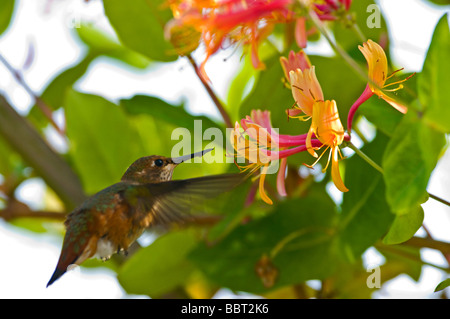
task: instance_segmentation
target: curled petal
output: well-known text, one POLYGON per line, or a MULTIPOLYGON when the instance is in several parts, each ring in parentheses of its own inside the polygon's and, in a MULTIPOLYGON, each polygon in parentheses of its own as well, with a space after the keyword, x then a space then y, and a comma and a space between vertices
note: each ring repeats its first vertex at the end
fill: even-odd
POLYGON ((368 64, 368 69, 369 77, 376 86, 369 82, 369 84, 373 92, 379 91, 384 85, 386 80, 388 69, 387 58, 385 53, 381 46, 375 42, 369 39, 363 46, 359 46, 359 49, 363 54, 368 64))
POLYGON ((285 185, 285 177, 287 162, 287 158, 282 158, 284 159, 281 159, 279 170, 277 176, 277 181, 276 186, 277 184, 277 190, 280 196, 287 196, 285 185))
POLYGON ((298 108, 302 110, 306 115, 311 116, 313 111, 313 105, 315 101, 324 99, 322 90, 315 73, 315 67, 313 66, 309 69, 302 70, 300 68, 290 72, 290 80, 292 91, 293 96, 298 108))
POLYGON ((396 109, 400 112, 404 114, 406 114, 408 110, 409 109, 405 106, 399 103, 385 94, 380 95, 380 97, 396 109))
POLYGON ((332 179, 336 187, 342 192, 347 192, 348 190, 344 184, 341 177, 339 169, 339 159, 338 157, 339 151, 338 147, 333 147, 331 151, 332 153, 332 179))
POLYGON ((269 166, 267 165, 265 166, 263 166, 260 178, 259 185, 259 192, 262 200, 268 204, 272 205, 273 203, 272 201, 267 195, 264 188, 265 177, 267 173, 268 169, 269 166))

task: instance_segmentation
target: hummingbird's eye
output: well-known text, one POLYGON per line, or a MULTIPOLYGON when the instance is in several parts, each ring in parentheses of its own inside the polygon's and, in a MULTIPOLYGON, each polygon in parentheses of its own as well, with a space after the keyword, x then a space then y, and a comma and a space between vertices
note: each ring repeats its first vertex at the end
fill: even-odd
POLYGON ((163 165, 164 163, 162 159, 156 159, 154 162, 154 164, 158 167, 164 166, 163 165))

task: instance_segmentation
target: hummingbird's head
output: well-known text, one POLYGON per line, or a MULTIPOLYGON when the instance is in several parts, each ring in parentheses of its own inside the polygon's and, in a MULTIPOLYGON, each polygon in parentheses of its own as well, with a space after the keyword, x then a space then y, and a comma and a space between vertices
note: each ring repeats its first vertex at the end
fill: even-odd
POLYGON ((121 180, 142 183, 156 183, 171 180, 174 168, 179 164, 195 157, 202 156, 213 149, 208 149, 203 151, 179 157, 173 158, 155 155, 143 157, 138 159, 133 163, 129 167, 126 171, 121 180))

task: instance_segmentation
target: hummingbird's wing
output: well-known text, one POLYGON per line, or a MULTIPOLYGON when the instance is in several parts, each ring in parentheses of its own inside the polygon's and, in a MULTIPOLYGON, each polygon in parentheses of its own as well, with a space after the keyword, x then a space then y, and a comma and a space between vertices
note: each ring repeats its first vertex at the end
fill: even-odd
POLYGON ((228 191, 235 187, 245 180, 248 174, 224 174, 181 180, 175 180, 158 183, 141 185, 144 189, 140 191, 143 196, 139 196, 140 205, 146 206, 146 211, 151 213, 153 217, 153 225, 166 225, 175 222, 185 222, 191 218, 190 212, 192 207, 203 200, 214 197, 220 194, 228 191), (147 191, 152 196, 144 196, 147 191))

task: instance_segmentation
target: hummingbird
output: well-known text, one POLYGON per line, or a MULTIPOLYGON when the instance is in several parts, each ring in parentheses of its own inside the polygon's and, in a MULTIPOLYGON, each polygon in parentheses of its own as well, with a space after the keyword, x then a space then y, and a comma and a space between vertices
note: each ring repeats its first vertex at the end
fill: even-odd
POLYGON ((47 284, 47 288, 65 273, 70 265, 79 265, 91 257, 98 257, 104 261, 108 260, 114 253, 124 252, 126 254, 129 247, 146 229, 158 226, 167 226, 173 223, 184 223, 192 217, 190 213, 191 208, 198 200, 212 197, 229 190, 244 180, 244 176, 240 173, 216 175, 180 180, 172 180, 172 175, 175 167, 181 163, 193 158, 202 156, 213 149, 207 149, 193 154, 172 158, 156 155, 139 158, 129 166, 119 182, 108 187, 91 196, 67 216, 65 223, 66 231, 59 259, 55 271, 47 284))

